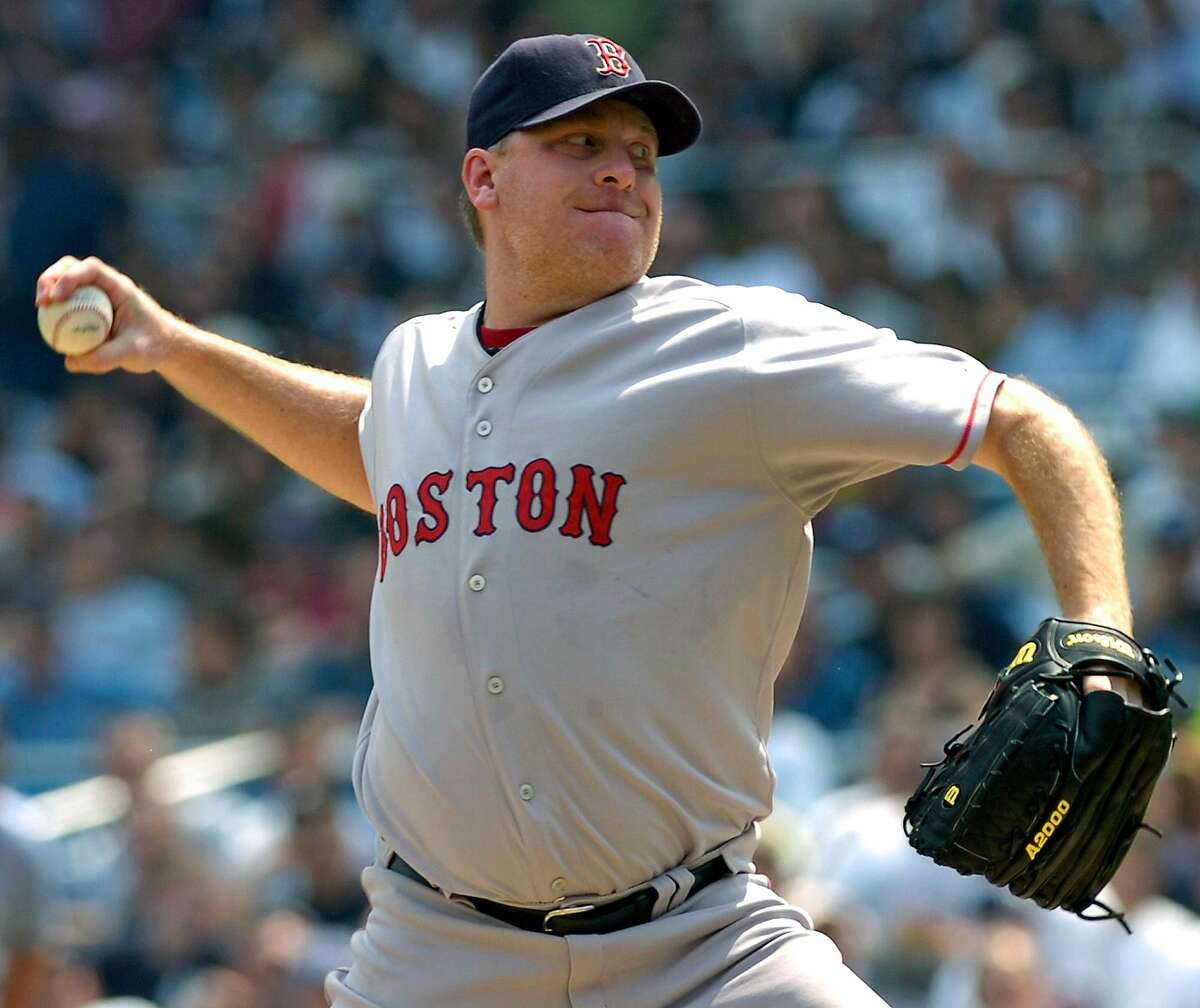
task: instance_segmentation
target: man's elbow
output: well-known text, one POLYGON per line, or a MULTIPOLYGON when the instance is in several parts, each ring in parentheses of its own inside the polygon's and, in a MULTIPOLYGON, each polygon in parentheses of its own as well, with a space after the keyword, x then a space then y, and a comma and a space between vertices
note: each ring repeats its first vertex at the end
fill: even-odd
POLYGON ((985 434, 973 462, 1009 480, 1015 463, 1039 441, 1048 438, 1065 438, 1068 444, 1076 432, 1087 438, 1084 427, 1068 407, 1025 379, 1008 377, 1000 387, 993 402, 985 434))

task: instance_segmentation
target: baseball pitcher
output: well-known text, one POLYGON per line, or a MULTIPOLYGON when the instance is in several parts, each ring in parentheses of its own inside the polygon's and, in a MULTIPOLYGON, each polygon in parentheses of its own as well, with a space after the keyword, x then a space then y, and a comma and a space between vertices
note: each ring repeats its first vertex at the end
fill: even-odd
MULTIPOLYGON (((911 343, 782 289, 717 287, 684 277, 649 277, 663 216, 658 162, 697 141, 701 116, 679 88, 646 77, 628 51, 611 39, 582 35, 522 39, 505 50, 480 78, 471 97, 461 174, 464 206, 485 258, 486 298, 471 307, 407 320, 386 338, 369 382, 273 358, 179 320, 107 263, 65 257, 42 275, 36 297, 44 306, 89 283, 108 292, 116 315, 108 342, 66 363, 72 372, 152 371, 318 485, 375 516, 380 541, 369 630, 374 683, 353 762, 356 794, 379 835, 378 859, 362 875, 372 912, 326 989, 334 1008, 766 1008, 868 1008, 884 1003, 844 966, 836 946, 754 872, 757 825, 771 810, 773 775, 766 755, 774 683, 804 609, 812 550, 811 521, 842 487, 909 465, 987 466, 1011 483, 1040 538, 1066 619, 1132 632, 1117 506, 1105 462, 1073 414, 1027 383, 998 374, 955 348, 911 343)), ((1079 680, 1080 692, 1103 691, 1125 706, 1102 659, 1079 680)))

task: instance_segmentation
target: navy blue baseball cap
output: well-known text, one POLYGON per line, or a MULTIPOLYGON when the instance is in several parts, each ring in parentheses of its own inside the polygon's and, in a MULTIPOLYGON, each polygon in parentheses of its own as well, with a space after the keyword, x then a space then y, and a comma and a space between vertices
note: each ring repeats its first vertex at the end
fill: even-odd
POLYGON ((603 36, 580 34, 576 35, 552 35, 522 39, 510 45, 479 78, 471 94, 467 120, 467 149, 490 147, 511 131, 550 122, 604 98, 619 97, 641 109, 656 128, 660 157, 676 153, 696 142, 701 130, 701 118, 694 104, 680 89, 664 81, 648 80, 627 50, 603 36))

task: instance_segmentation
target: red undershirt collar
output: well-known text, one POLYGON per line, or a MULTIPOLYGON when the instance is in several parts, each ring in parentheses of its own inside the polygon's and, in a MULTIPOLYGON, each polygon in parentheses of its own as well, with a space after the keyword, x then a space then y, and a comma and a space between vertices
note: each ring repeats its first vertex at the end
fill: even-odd
POLYGON ((498 350, 507 346, 525 334, 533 330, 536 326, 509 328, 491 328, 481 324, 479 330, 480 341, 486 350, 498 350))
POLYGON ((482 321, 486 305, 486 301, 481 307, 476 317, 476 329, 478 341, 483 349, 490 355, 494 355, 536 327, 532 326, 508 328, 493 328, 484 325, 482 321))

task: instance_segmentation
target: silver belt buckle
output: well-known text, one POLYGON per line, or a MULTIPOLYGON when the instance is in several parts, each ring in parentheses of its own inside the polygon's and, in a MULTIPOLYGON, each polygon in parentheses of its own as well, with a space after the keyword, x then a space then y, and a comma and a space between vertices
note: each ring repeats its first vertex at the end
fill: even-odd
POLYGON ((596 909, 595 905, 585 905, 557 908, 551 910, 546 913, 543 920, 542 927, 543 932, 548 933, 554 933, 550 926, 552 920, 559 917, 565 917, 581 913, 589 912, 596 909))

